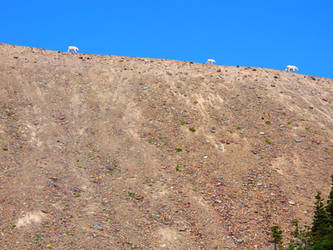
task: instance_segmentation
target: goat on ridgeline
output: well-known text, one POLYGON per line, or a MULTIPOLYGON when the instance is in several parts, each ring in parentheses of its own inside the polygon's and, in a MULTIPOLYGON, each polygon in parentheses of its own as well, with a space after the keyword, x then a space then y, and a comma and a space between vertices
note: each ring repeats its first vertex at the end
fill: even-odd
POLYGON ((293 65, 287 65, 285 71, 289 71, 287 72, 293 71, 294 72, 299 70, 298 67, 297 67, 293 65))
POLYGON ((80 49, 78 47, 74 46, 69 46, 68 48, 68 52, 78 53, 76 52, 80 49))
POLYGON ((209 64, 213 64, 217 62, 213 59, 208 59, 207 62, 209 64))

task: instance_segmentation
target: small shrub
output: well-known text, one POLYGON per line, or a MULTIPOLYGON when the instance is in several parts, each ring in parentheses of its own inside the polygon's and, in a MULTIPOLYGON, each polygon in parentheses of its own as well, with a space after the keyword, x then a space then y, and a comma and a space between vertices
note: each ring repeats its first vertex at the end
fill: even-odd
POLYGON ((182 121, 181 120, 180 125, 185 125, 185 123, 186 122, 182 121))
POLYGON ((178 152, 181 152, 182 150, 182 148, 176 148, 174 149, 178 152))
POLYGON ((190 127, 189 129, 191 132, 195 132, 196 131, 194 127, 190 127))
POLYGON ((270 125, 271 125, 271 122, 270 121, 266 121, 265 124, 270 125))
POLYGON ((277 249, 277 246, 281 246, 282 242, 282 231, 279 226, 272 226, 271 229, 272 236, 274 243, 274 249, 277 249))
POLYGON ((35 237, 35 243, 37 246, 41 246, 40 240, 41 238, 40 234, 36 234, 35 237))
POLYGON ((268 139, 266 139, 266 143, 269 144, 273 143, 268 139))

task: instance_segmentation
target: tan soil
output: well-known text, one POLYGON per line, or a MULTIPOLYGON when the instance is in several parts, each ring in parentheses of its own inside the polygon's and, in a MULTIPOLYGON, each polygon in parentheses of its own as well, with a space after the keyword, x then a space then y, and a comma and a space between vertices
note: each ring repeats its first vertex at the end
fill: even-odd
POLYGON ((271 248, 270 227, 277 223, 287 232, 291 230, 290 221, 298 217, 302 223, 309 223, 312 218, 314 195, 318 189, 327 197, 333 167, 333 80, 270 69, 247 67, 230 67, 170 60, 68 53, 0 44, 0 249, 240 249, 271 248))

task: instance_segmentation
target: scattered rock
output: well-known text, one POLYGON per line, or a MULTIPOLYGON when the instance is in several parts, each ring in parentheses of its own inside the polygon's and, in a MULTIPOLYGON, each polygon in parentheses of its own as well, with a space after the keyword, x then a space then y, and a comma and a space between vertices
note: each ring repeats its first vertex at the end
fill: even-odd
POLYGON ((190 203, 185 203, 184 206, 184 208, 189 208, 190 207, 190 203))
POLYGON ((104 229, 103 227, 98 224, 94 224, 93 227, 98 230, 101 231, 105 230, 104 229))
POLYGON ((242 243, 244 241, 241 239, 237 239, 236 242, 238 243, 242 243))
POLYGON ((65 118, 65 116, 63 115, 61 115, 59 116, 58 117, 59 120, 64 120, 65 118))
POLYGON ((295 205, 297 203, 295 201, 291 200, 290 200, 287 202, 291 205, 295 205))
POLYGON ((321 141, 317 140, 312 140, 312 143, 314 143, 318 145, 322 144, 321 143, 321 141))
POLYGON ((143 196, 135 194, 134 198, 137 200, 142 200, 145 198, 143 196))

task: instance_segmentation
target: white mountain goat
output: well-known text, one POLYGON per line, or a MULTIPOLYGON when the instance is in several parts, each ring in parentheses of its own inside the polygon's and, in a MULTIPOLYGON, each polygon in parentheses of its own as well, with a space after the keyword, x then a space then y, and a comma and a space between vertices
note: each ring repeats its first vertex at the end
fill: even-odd
POLYGON ((207 62, 209 64, 213 64, 217 62, 213 59, 208 59, 207 62))
POLYGON ((293 71, 294 72, 299 70, 298 67, 297 67, 293 65, 287 65, 285 71, 289 71, 287 72, 293 71))
POLYGON ((75 46, 69 46, 68 48, 68 52, 69 52, 78 53, 76 52, 80 49, 75 46))

